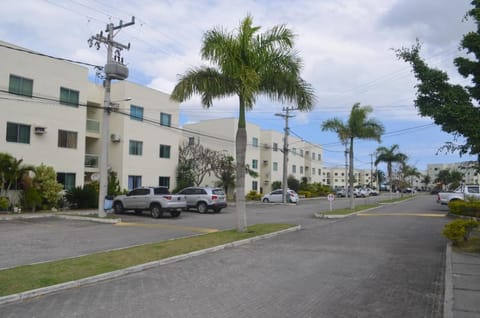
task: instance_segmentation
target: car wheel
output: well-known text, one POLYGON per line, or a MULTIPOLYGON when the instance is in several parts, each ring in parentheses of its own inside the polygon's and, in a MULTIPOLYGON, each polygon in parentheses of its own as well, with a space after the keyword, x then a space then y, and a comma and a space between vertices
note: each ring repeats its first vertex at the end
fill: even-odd
POLYGON ((198 212, 201 213, 206 213, 208 209, 207 204, 203 202, 199 202, 197 205, 198 212))
POLYGON ((263 203, 269 203, 270 202, 268 198, 264 198, 263 201, 263 203))
POLYGON ((158 218, 162 216, 163 214, 163 212, 160 205, 159 204, 155 204, 151 206, 151 216, 154 218, 158 218))
POLYGON ((179 216, 181 213, 181 211, 171 211, 170 213, 171 217, 175 218, 179 216))
POLYGON ((121 202, 115 202, 113 207, 115 215, 116 214, 122 214, 123 212, 123 206, 121 202))

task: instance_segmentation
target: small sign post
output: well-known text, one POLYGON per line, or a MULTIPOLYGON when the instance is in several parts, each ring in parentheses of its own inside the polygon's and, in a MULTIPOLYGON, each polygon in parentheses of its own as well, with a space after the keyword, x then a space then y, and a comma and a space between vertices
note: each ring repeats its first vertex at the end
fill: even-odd
POLYGON ((330 206, 330 213, 332 210, 333 202, 335 197, 334 194, 330 193, 329 195, 328 193, 327 199, 329 200, 330 206))

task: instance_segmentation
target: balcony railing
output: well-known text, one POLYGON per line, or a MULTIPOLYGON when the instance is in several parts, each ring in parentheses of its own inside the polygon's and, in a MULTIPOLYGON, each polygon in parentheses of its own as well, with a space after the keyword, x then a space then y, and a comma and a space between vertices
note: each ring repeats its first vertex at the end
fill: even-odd
POLYGON ((86 130, 89 132, 99 133, 100 131, 100 121, 92 119, 87 119, 86 126, 86 130))
POLYGON ((85 156, 85 167, 90 168, 98 168, 99 155, 87 154, 85 156))

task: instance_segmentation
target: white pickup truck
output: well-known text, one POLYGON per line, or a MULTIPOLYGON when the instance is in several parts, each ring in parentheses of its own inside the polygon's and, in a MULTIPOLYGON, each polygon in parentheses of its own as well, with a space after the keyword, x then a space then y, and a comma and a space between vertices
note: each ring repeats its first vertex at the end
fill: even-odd
POLYGON ((168 211, 172 217, 178 217, 181 213, 182 210, 186 208, 186 199, 184 195, 171 195, 167 187, 140 187, 132 190, 125 195, 116 196, 113 200, 113 208, 115 213, 120 214, 127 210, 132 210, 139 214, 146 210, 150 210, 152 218, 158 218, 162 216, 164 211, 168 211))
POLYGON ((437 203, 444 205, 446 205, 450 202, 456 200, 464 200, 470 197, 480 199, 480 185, 460 185, 457 189, 452 192, 439 192, 437 196, 437 203))

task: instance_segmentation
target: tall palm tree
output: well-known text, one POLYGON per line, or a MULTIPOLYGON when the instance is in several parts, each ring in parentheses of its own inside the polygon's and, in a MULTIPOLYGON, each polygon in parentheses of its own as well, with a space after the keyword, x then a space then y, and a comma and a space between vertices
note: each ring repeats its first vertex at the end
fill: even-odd
POLYGON ((408 157, 407 155, 398 151, 399 147, 397 143, 388 148, 383 146, 377 148, 376 153, 377 151, 377 157, 375 163, 376 166, 381 162, 385 162, 387 165, 387 171, 390 187, 390 192, 392 192, 392 163, 398 163, 404 166, 408 157))
POLYGON ((258 33, 260 27, 252 25, 252 16, 248 16, 241 21, 237 34, 227 32, 222 28, 215 28, 205 33, 201 50, 202 58, 209 61, 213 67, 202 66, 188 70, 186 74, 181 76, 171 95, 172 99, 181 102, 185 101, 195 94, 201 95, 202 105, 206 108, 211 108, 214 98, 223 98, 231 96, 237 96, 239 101, 239 111, 238 126, 236 136, 236 177, 237 181, 236 194, 237 230, 242 232, 246 230, 247 225, 245 207, 245 161, 247 137, 245 115, 246 110, 251 110, 255 104, 258 95, 264 95, 273 100, 285 103, 293 103, 301 111, 308 111, 313 107, 314 95, 312 87, 300 77, 302 63, 293 47, 294 34, 285 25, 275 26, 264 33, 258 33))
POLYGON ((380 142, 384 129, 383 125, 376 120, 368 117, 368 115, 374 110, 369 106, 360 107, 360 103, 356 103, 352 107, 348 121, 344 123, 341 119, 335 118, 322 122, 322 130, 336 132, 339 138, 344 145, 349 144, 349 172, 348 177, 350 190, 350 208, 354 209, 353 191, 354 181, 354 139, 371 139, 380 142))

